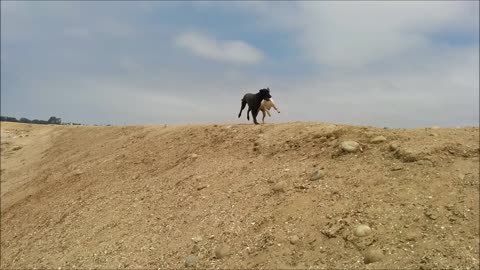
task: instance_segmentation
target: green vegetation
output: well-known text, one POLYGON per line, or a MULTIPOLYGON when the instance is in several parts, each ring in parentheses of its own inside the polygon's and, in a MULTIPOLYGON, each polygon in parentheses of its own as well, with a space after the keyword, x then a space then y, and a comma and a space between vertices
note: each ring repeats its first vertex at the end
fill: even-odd
POLYGON ((54 116, 52 116, 47 120, 37 120, 39 119, 30 120, 24 117, 23 117, 18 120, 14 117, 4 116, 0 116, 0 121, 11 122, 29 123, 32 124, 51 124, 60 125, 62 124, 61 119, 54 116))

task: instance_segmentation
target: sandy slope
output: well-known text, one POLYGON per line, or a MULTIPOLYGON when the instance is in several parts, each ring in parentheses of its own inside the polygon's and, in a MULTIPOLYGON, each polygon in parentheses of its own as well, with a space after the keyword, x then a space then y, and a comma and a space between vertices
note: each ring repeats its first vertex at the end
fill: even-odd
POLYGON ((433 268, 479 268, 479 128, 441 129, 385 129, 316 123, 296 123, 261 125, 209 125, 166 127, 162 126, 96 127, 29 125, 3 122, 1 146, 1 268, 173 268, 184 267, 187 256, 200 268, 433 268), (355 153, 344 153, 338 147, 343 140, 353 140, 360 143, 362 150, 355 153), (378 262, 365 264, 364 257, 369 249, 383 253, 378 262), (365 237, 354 236, 353 230, 361 223, 371 227, 372 233, 365 237), (216 259, 214 250, 223 244, 228 246, 229 254, 216 259), (311 173, 321 169, 325 174, 322 179, 310 181, 311 173), (387 142, 371 143, 371 139, 379 135, 386 136, 387 142))

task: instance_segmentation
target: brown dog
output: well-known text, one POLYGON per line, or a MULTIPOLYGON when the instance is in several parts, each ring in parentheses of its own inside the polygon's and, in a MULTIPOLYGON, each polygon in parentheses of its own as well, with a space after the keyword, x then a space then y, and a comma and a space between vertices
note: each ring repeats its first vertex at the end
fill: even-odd
POLYGON ((280 112, 277 108, 275 104, 273 99, 271 97, 268 101, 263 99, 261 105, 259 109, 262 113, 263 114, 262 123, 265 123, 264 120, 267 113, 270 118, 271 116, 269 110, 273 107, 279 114, 280 112))

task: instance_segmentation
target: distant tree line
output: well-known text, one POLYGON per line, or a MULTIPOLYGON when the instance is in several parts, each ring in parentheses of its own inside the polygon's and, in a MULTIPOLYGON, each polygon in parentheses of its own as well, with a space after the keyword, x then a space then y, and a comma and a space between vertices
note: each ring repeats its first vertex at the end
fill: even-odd
POLYGON ((14 117, 4 116, 0 116, 0 121, 11 122, 27 123, 34 124, 51 124, 60 125, 62 124, 61 119, 54 116, 52 116, 47 120, 37 120, 39 119, 30 120, 24 117, 23 117, 18 120, 14 117))

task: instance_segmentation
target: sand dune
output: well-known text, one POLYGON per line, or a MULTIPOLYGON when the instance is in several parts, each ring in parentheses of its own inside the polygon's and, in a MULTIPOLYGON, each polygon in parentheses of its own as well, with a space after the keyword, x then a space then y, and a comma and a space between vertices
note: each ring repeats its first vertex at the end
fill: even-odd
POLYGON ((284 269, 351 268, 381 269, 390 268, 479 268, 479 128, 451 128, 388 129, 347 126, 324 123, 296 123, 253 125, 130 126, 118 127, 29 125, 1 122, 1 268, 181 268, 187 266, 203 268, 280 268, 284 269), (340 148, 342 141, 358 142, 358 150, 348 153, 340 148), (362 223, 370 229, 360 231, 362 223))

